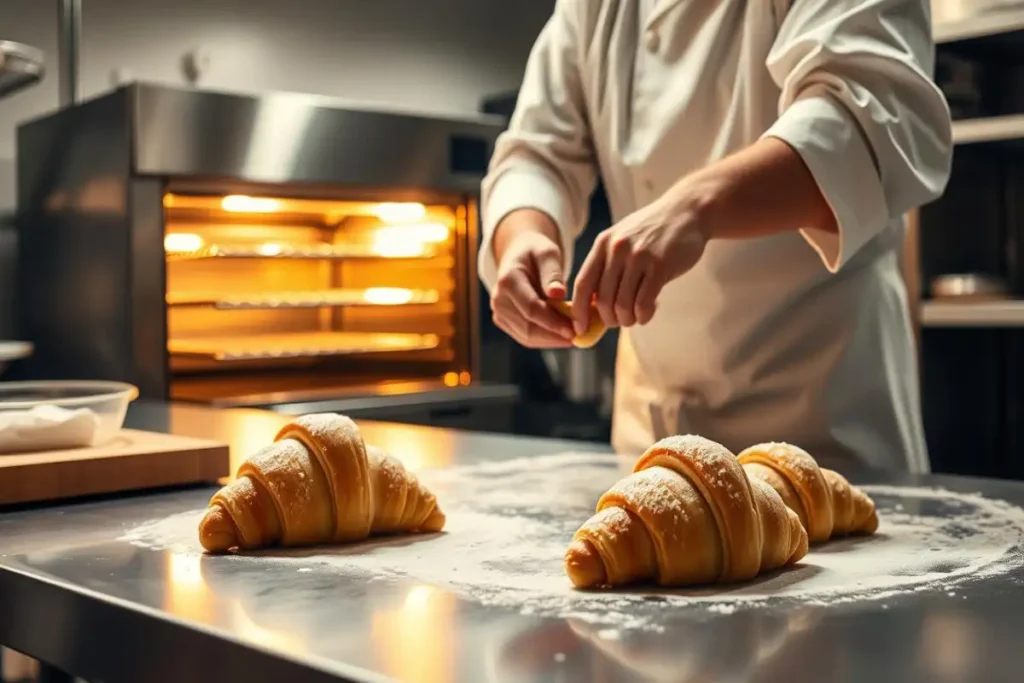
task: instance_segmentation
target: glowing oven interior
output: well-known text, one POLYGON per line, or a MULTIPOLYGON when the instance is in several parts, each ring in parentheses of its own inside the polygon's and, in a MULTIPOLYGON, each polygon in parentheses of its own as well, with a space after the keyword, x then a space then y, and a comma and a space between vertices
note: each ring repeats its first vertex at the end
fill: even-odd
POLYGON ((168 346, 174 398, 241 404, 316 398, 341 386, 374 384, 378 389, 425 381, 450 386, 470 383, 469 318, 463 302, 466 290, 463 249, 468 232, 470 206, 458 201, 436 203, 341 201, 231 195, 223 196, 168 194, 164 196, 168 346))

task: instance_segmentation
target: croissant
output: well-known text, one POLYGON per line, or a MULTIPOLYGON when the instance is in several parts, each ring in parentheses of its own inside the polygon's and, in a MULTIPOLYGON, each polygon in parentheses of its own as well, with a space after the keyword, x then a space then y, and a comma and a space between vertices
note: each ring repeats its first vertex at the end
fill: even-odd
POLYGON ((762 480, 776 490, 789 508, 795 511, 808 534, 810 544, 820 542, 833 537, 851 534, 872 534, 877 530, 879 522, 874 502, 861 490, 853 486, 840 474, 832 470, 819 467, 812 456, 799 447, 784 443, 766 443, 748 447, 737 456, 749 478, 762 480))
POLYGON ((665 587, 747 580, 761 572, 795 563, 807 553, 808 539, 796 513, 786 507, 776 490, 759 480, 749 481, 735 456, 722 445, 699 436, 671 436, 656 443, 641 456, 632 473, 612 486, 599 500, 596 514, 579 528, 564 556, 565 570, 575 587, 618 586, 650 579, 665 587))
POLYGON ((286 425, 277 433, 274 443, 253 454, 239 467, 236 479, 216 492, 199 527, 200 542, 207 551, 218 552, 233 548, 252 549, 270 546, 297 546, 361 540, 372 534, 434 532, 442 530, 446 519, 432 493, 398 460, 365 444, 353 420, 336 414, 309 414, 286 425))
MULTIPOLYGON (((575 336, 571 343, 578 348, 590 348, 596 345, 601 339, 607 331, 607 327, 602 320, 596 306, 591 305, 590 310, 588 329, 581 334, 575 336)), ((553 300, 552 302, 559 311, 567 317, 572 318, 572 301, 553 300)))

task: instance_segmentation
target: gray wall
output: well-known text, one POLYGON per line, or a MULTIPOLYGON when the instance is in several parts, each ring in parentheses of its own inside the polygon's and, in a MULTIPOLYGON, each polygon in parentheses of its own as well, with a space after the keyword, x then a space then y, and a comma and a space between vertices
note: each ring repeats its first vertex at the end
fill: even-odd
MULTIPOLYGON (((148 0, 83 0, 81 91, 84 96, 96 95, 127 79, 184 84, 181 66, 183 56, 199 47, 209 56, 209 66, 199 85, 213 88, 248 91, 284 90, 328 95, 389 106, 444 113, 476 111, 482 96, 517 87, 533 40, 553 8, 553 0, 148 0)), ((0 211, 14 205, 13 165, 15 125, 20 121, 51 110, 57 105, 56 0, 0 0, 0 39, 26 42, 45 50, 48 78, 36 87, 0 102, 0 211)))

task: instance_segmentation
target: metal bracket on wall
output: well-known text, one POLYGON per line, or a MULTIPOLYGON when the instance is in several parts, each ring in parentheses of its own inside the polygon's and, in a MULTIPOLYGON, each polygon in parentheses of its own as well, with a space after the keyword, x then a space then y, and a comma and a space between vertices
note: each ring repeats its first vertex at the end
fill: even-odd
POLYGON ((76 103, 78 96, 79 62, 82 5, 80 0, 58 0, 58 50, 60 107, 67 107, 76 103))

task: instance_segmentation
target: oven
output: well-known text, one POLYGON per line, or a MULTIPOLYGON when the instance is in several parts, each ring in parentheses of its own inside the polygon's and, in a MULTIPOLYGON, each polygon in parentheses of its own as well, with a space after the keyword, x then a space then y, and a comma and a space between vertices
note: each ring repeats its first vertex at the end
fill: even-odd
POLYGON ((442 422, 489 404, 509 406, 517 395, 513 386, 483 381, 480 353, 480 306, 475 264, 478 236, 477 195, 494 140, 504 125, 499 117, 449 118, 353 108, 325 98, 293 94, 247 95, 134 84, 22 125, 17 132, 20 323, 37 350, 22 370, 30 377, 114 379, 136 383, 143 397, 228 406, 260 406, 291 413, 333 408, 360 415, 360 406, 373 406, 372 415, 423 422, 442 422))

